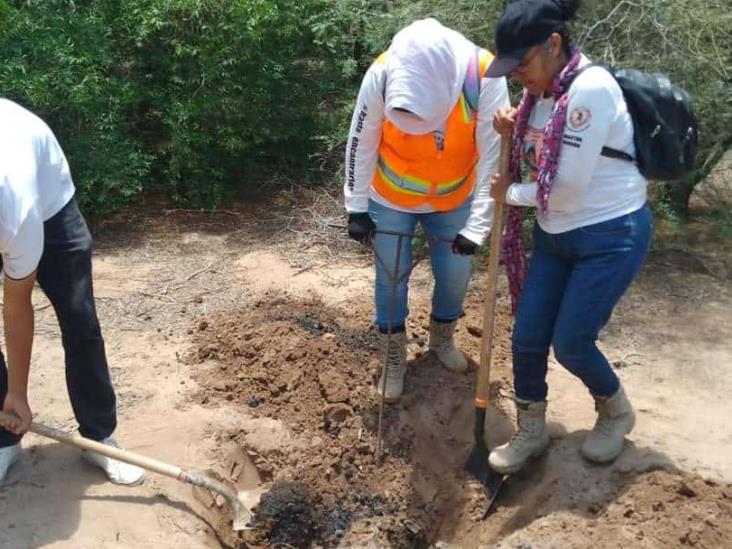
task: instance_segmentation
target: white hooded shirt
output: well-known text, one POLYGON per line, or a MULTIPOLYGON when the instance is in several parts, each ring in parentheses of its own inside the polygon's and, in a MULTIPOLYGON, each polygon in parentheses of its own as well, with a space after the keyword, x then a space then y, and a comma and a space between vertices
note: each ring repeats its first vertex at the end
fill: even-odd
MULTIPOLYGON (((367 212, 369 199, 396 210, 414 213, 429 213, 435 210, 428 204, 409 210, 391 203, 373 189, 372 184, 377 164, 384 120, 389 120, 406 133, 418 135, 441 131, 460 97, 471 58, 474 58, 477 46, 455 31, 445 27, 432 18, 413 22, 396 34, 387 52, 386 62, 374 62, 364 77, 354 111, 346 149, 346 180, 344 185, 345 205, 349 213, 367 212), (417 115, 418 119, 397 109, 404 109, 417 115)), ((479 157, 469 219, 460 234, 478 244, 482 243, 489 231, 492 218, 493 202, 489 195, 491 175, 496 172, 501 138, 492 127, 493 115, 498 108, 510 105, 505 79, 482 78, 477 116, 476 139, 479 157)))

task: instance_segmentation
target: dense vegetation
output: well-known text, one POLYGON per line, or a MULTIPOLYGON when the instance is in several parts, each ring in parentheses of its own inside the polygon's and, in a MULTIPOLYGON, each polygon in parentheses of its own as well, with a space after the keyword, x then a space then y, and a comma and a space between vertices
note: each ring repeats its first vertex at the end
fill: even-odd
MULTIPOLYGON (((275 179, 287 178, 306 184, 333 181, 340 169, 342 144, 353 100, 363 71, 401 26, 419 17, 434 16, 481 44, 491 47, 494 23, 505 2, 459 0, 0 0, 0 95, 13 99, 41 115, 54 128, 69 156, 84 206, 99 213, 121 206, 144 191, 161 190, 178 203, 211 208, 243 192, 254 192, 275 179)), ((669 186, 664 198, 683 208, 690 189, 732 145, 732 13, 727 0, 588 0, 574 31, 575 40, 592 56, 625 66, 664 71, 693 94, 703 133, 698 173, 688 181, 669 186)))

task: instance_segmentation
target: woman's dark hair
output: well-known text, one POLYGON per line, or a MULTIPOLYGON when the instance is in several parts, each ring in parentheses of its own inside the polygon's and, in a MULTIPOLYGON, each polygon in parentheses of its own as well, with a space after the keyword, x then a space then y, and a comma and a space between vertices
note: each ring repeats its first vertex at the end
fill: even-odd
POLYGON ((562 14, 565 24, 562 29, 558 32, 562 38, 562 42, 565 53, 569 58, 571 55, 572 46, 570 32, 566 24, 569 21, 575 18, 577 12, 580 7, 581 0, 555 0, 559 5, 562 11, 562 14))
POLYGON ((562 11, 563 20, 567 21, 572 20, 576 15, 581 3, 581 0, 556 0, 560 7, 562 11))

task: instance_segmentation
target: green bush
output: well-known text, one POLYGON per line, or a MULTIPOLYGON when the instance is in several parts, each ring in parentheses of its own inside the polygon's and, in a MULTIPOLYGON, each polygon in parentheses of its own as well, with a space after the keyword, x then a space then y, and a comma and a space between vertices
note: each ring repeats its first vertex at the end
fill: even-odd
POLYGON ((35 2, 0 3, 0 48, 3 58, 0 64, 0 87, 2 95, 18 102, 42 117, 56 133, 70 160, 83 207, 99 211, 117 207, 139 193, 150 166, 151 155, 143 150, 127 126, 128 111, 136 102, 135 85, 118 76, 119 67, 111 46, 109 25, 98 9, 84 9, 81 3, 44 0, 35 2))
POLYGON ((259 171, 292 173, 303 169, 315 143, 308 137, 314 133, 317 119, 317 84, 308 58, 311 46, 309 31, 302 27, 303 8, 295 1, 161 0, 128 1, 125 34, 130 38, 126 49, 135 64, 130 68, 134 81, 144 83, 143 102, 150 126, 159 140, 155 148, 161 177, 169 187, 175 200, 195 204, 216 205, 242 187, 253 187, 259 171))
POLYGON ((255 190, 265 173, 296 174, 301 178, 309 178, 308 161, 316 143, 312 136, 319 133, 320 69, 309 27, 301 24, 308 14, 298 2, 287 0, 126 0, 112 1, 32 0, 0 3, 0 45, 4 57, 0 77, 3 95, 22 103, 45 119, 57 134, 70 159, 83 205, 97 212, 116 208, 146 189, 163 188, 176 203, 213 208, 239 191, 255 190))

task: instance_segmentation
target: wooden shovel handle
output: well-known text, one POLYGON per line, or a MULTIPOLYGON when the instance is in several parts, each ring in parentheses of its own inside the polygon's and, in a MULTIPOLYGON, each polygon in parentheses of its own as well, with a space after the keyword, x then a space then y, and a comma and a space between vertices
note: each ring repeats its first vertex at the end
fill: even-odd
MULTIPOLYGON (((125 450, 113 447, 88 439, 77 434, 73 434, 38 423, 32 422, 29 431, 41 436, 88 451, 94 452, 119 461, 138 466, 144 469, 188 483, 188 473, 179 467, 125 450)), ((0 411, 0 420, 7 421, 17 421, 16 416, 0 411)))
MULTIPOLYGON (((496 202, 494 208, 492 226, 490 236, 490 252, 488 266, 486 293, 486 300, 484 308, 480 360, 476 390, 476 407, 486 409, 488 404, 490 372, 492 357, 492 347, 495 323, 495 310, 497 295, 497 283, 501 244, 503 230, 504 204, 496 202)), ((500 173, 507 176, 509 172, 509 165, 511 146, 511 137, 502 135, 499 162, 499 169, 500 173)))

